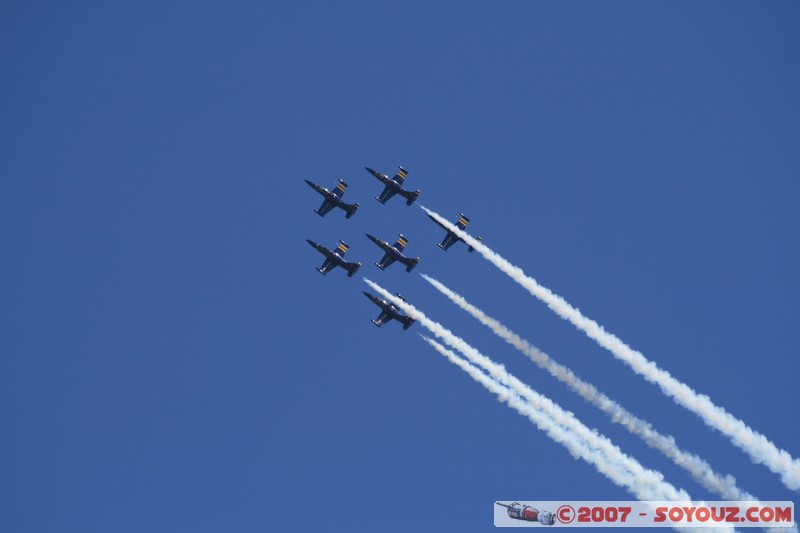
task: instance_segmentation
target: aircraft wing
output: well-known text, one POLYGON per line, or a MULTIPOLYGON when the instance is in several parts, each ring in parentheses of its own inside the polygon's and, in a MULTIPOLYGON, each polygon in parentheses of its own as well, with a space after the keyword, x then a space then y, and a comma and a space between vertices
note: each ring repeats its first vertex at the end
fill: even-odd
POLYGON ((392 253, 386 252, 380 262, 375 264, 380 268, 384 269, 393 264, 396 260, 392 253))
POLYGON ((446 251, 446 250, 461 239, 453 233, 448 231, 447 235, 445 236, 443 240, 438 246, 446 251))
POLYGON ((325 247, 315 242, 308 239, 306 239, 307 242, 319 252, 324 255, 328 258, 332 255, 332 252, 325 247))
POLYGON ((401 165, 393 179, 395 182, 402 185, 407 175, 407 172, 401 165))
POLYGON ((321 216, 325 216, 329 212, 335 207, 334 203, 332 202, 326 197, 319 209, 314 212, 321 216))
POLYGON ((320 273, 325 274, 337 266, 337 261, 332 257, 328 257, 330 258, 326 259, 321 267, 317 269, 320 273))
POLYGON ((393 197, 397 193, 395 189, 391 186, 387 185, 379 196, 375 198, 380 202, 384 203, 393 197))
POLYGON ((383 311, 378 317, 377 319, 373 320, 373 322, 376 326, 380 327, 387 322, 391 321, 394 317, 388 312, 387 311, 383 311))

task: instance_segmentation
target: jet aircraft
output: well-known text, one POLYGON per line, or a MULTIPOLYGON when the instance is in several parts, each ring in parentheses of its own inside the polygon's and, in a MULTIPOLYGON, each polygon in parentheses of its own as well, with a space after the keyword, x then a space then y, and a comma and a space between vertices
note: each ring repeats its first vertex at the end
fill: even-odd
POLYGON ((548 525, 552 526, 555 523, 556 517, 554 513, 547 511, 541 511, 529 506, 523 506, 517 502, 513 502, 511 505, 498 502, 495 504, 505 507, 509 516, 514 519, 533 522, 538 522, 543 525, 548 525))
POLYGON ((343 258, 349 247, 345 242, 340 240, 338 246, 333 252, 321 245, 308 239, 306 239, 309 244, 322 254, 327 256, 321 267, 315 269, 323 275, 338 266, 343 268, 348 271, 348 277, 352 277, 362 265, 360 262, 347 262, 343 258))
MULTIPOLYGON (((428 215, 429 218, 442 228, 446 230, 447 232, 442 242, 436 245, 446 251, 454 244, 459 241, 463 242, 464 241, 453 232, 449 230, 442 224, 432 216, 428 215)), ((459 218, 455 225, 460 229, 465 231, 468 224, 469 220, 462 212, 459 218)), ((472 253, 475 249, 471 246, 468 246, 468 252, 472 253)), ((479 237, 476 239, 480 242, 483 238, 479 237)))
POLYGON ((403 183, 407 175, 407 171, 400 165, 395 176, 391 179, 386 175, 378 172, 368 167, 364 168, 385 185, 384 189, 380 195, 375 199, 384 204, 395 195, 398 194, 406 199, 406 204, 409 206, 413 204, 420 195, 420 189, 412 192, 403 188, 403 183))
POLYGON ((339 179, 336 187, 331 191, 306 179, 305 182, 325 198, 319 209, 314 212, 323 217, 336 206, 342 209, 346 212, 345 217, 348 219, 352 217, 359 207, 359 203, 349 204, 345 203, 342 199, 344 193, 348 186, 343 180, 339 179))
MULTIPOLYGON (((370 300, 381 308, 381 314, 371 322, 380 328, 385 323, 395 319, 403 324, 403 329, 406 330, 416 321, 412 318, 403 314, 396 305, 386 300, 382 300, 376 296, 365 291, 362 291, 370 300)), ((404 301, 406 300, 397 292, 397 297, 404 301)))
POLYGON ((408 241, 401 233, 394 245, 390 245, 386 242, 375 237, 369 234, 365 234, 369 239, 385 251, 383 258, 375 265, 384 270, 394 262, 399 261, 404 264, 406 268, 406 272, 411 272, 420 261, 420 257, 412 258, 407 257, 402 253, 408 241))

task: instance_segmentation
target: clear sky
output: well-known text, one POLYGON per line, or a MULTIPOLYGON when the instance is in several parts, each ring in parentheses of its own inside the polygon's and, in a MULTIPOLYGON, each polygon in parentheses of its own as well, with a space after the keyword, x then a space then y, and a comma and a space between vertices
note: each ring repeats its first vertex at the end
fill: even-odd
POLYGON ((459 244, 446 253, 434 246, 444 234, 415 206, 373 200, 382 188, 363 166, 391 173, 402 163, 422 204, 452 219, 465 212, 473 234, 667 370, 798 457, 800 273, 800 5, 796 2, 204 2, 6 2, 0 8, 0 528, 4 531, 483 531, 491 528, 494 500, 625 500, 632 496, 569 454, 420 341, 421 327, 372 326, 379 310, 363 296, 362 273, 426 312, 696 498, 716 499, 683 472, 590 407, 437 293, 417 273, 437 278, 541 348, 765 501, 793 498, 779 480, 545 307, 483 259, 459 244), (365 238, 366 231, 391 242, 400 231, 409 239, 407 252, 422 259, 414 273, 374 267, 382 252, 365 238), (351 244, 347 257, 365 264, 351 280, 340 269, 322 277, 314 270, 324 259, 304 242, 307 237, 331 248, 341 238, 351 244), (352 220, 335 210, 323 219, 313 213, 322 200, 302 179, 332 187, 338 177, 350 184, 344 199, 362 204, 352 220))

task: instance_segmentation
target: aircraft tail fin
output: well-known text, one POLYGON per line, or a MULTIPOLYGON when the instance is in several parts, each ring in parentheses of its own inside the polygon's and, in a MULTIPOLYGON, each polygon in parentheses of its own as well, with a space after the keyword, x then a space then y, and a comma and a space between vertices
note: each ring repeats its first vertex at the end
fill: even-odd
POLYGON ((462 230, 466 230, 466 228, 469 222, 469 220, 462 212, 456 224, 457 227, 462 230))
POLYGON ((403 330, 408 330, 415 321, 416 320, 410 317, 404 317, 406 318, 402 319, 403 325, 403 330))
POLYGON ((346 267, 348 271, 348 277, 353 277, 362 265, 362 263, 358 262, 356 263, 347 263, 346 267))
POLYGON ((345 218, 348 219, 352 217, 355 214, 359 207, 359 203, 355 203, 351 205, 349 205, 345 204, 344 209, 345 207, 346 213, 345 218))
POLYGON ((416 201, 420 194, 420 190, 416 190, 416 191, 409 193, 406 197, 406 202, 407 206, 410 206, 416 201))
POLYGON ((416 267, 420 260, 419 256, 416 258, 412 259, 407 263, 406 264, 406 272, 410 272, 416 267))

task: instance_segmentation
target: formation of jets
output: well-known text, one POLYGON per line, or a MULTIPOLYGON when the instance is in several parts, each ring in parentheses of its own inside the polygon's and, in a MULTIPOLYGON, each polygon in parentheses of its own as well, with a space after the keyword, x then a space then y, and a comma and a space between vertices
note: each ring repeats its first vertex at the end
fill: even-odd
MULTIPOLYGON (((375 265, 383 271, 397 261, 404 265, 406 272, 411 272, 420 261, 419 257, 407 257, 404 252, 409 240, 401 233, 393 245, 367 233, 366 237, 383 250, 385 255, 375 265)), ((403 167, 399 166, 396 174, 391 178, 368 167, 364 168, 371 174, 384 184, 384 189, 375 199, 383 205, 395 195, 403 197, 409 207, 420 197, 420 190, 410 191, 405 189, 403 185, 408 173, 403 167)), ((308 180, 304 181, 324 198, 321 206, 313 212, 323 217, 336 207, 345 211, 345 218, 349 219, 358 211, 359 203, 347 204, 342 197, 349 186, 340 178, 332 191, 308 180)), ((346 271, 348 277, 354 276, 361 266, 362 262, 349 262, 343 259, 349 248, 348 244, 341 240, 333 251, 309 239, 305 240, 325 257, 323 264, 315 270, 324 275, 339 266, 346 271)), ((405 331, 413 324, 414 319, 404 314, 397 306, 370 293, 363 292, 369 299, 381 308, 381 314, 372 322, 379 327, 392 320, 400 321, 405 331)), ((446 251, 454 244, 463 240, 429 215, 434 222, 447 232, 441 243, 437 243, 438 247, 446 251)), ((465 230, 470 221, 462 212, 455 224, 458 228, 465 230)), ((468 252, 474 252, 473 247, 468 247, 468 252)), ((399 292, 397 296, 405 302, 399 292)))

